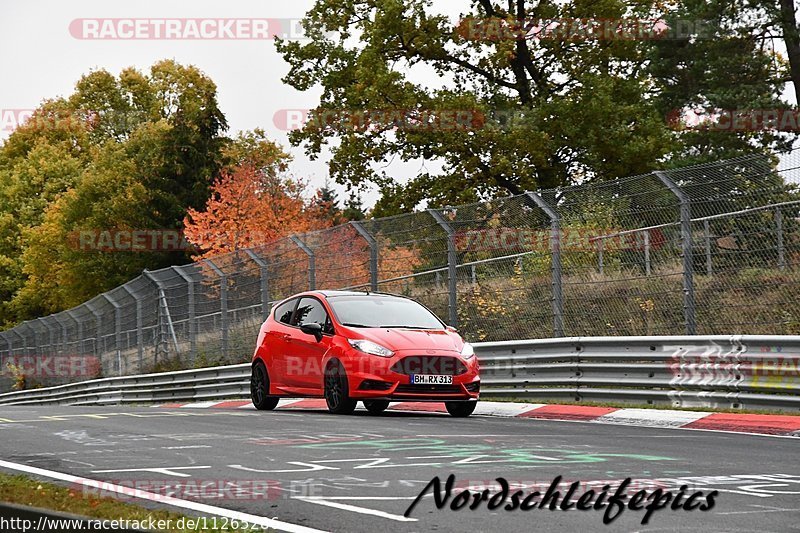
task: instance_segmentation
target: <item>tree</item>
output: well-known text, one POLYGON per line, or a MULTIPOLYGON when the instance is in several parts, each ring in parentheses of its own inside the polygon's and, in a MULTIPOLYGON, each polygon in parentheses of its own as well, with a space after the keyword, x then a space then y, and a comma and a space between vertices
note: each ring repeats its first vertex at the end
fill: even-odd
POLYGON ((281 166, 288 156, 282 153, 273 163, 269 171, 259 170, 251 165, 244 165, 232 171, 224 170, 212 187, 212 194, 203 211, 190 209, 184 222, 186 235, 189 241, 198 246, 203 252, 198 257, 208 257, 265 244, 284 236, 329 226, 329 221, 319 216, 319 212, 303 198, 304 184, 297 180, 282 177, 273 170, 281 166))
POLYGON ((82 77, 69 97, 45 101, 27 122, 14 131, 0 149, 0 321, 8 324, 64 308, 70 302, 91 297, 139 273, 144 268, 158 268, 188 261, 188 255, 180 250, 168 253, 113 254, 72 250, 66 236, 76 230, 129 229, 179 230, 188 208, 203 206, 210 192, 209 185, 232 150, 247 151, 242 142, 221 136, 228 125, 216 102, 216 85, 198 69, 168 60, 154 64, 147 75, 129 67, 117 77, 101 69, 82 77))
MULTIPOLYGON (((278 48, 291 67, 284 81, 299 90, 321 87, 322 95, 307 124, 289 137, 314 157, 329 143, 333 153, 329 170, 338 183, 358 187, 376 183, 383 191, 374 214, 390 214, 414 208, 425 199, 435 206, 592 180, 602 180, 645 172, 668 160, 707 154, 718 157, 704 146, 717 140, 673 131, 665 119, 670 110, 687 105, 697 95, 726 95, 714 103, 738 108, 774 102, 782 72, 772 59, 771 52, 748 41, 736 28, 724 27, 708 42, 699 42, 697 34, 673 39, 607 39, 551 37, 505 38, 531 19, 674 19, 682 15, 721 14, 728 23, 747 9, 742 0, 726 12, 722 0, 704 11, 699 0, 682 9, 678 3, 612 0, 604 2, 534 2, 522 0, 464 2, 460 25, 435 12, 427 0, 318 0, 303 21, 311 42, 278 41, 278 48), (442 173, 425 172, 400 185, 376 168, 393 158, 442 161, 442 173), (697 67, 690 77, 696 84, 689 89, 678 79, 687 68, 669 69, 679 59, 697 67), (736 76, 742 73, 756 85, 736 91, 736 76), (421 83, 419 72, 434 72, 442 78, 437 82, 421 83), (461 112, 461 121, 446 122, 447 115, 461 112)), ((728 153, 754 146, 770 151, 774 146, 774 135, 729 134, 728 153)))

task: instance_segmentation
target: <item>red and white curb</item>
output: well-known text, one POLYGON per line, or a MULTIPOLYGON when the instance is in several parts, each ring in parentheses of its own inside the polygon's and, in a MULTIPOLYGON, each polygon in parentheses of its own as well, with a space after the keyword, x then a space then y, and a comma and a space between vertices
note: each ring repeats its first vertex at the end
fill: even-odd
MULTIPOLYGON (((542 419, 651 427, 722 431, 778 436, 800 437, 800 416, 782 415, 723 413, 652 409, 620 408, 571 405, 541 404, 483 401, 478 403, 474 415, 542 419)), ((229 400, 188 403, 170 403, 156 406, 163 408, 206 408, 255 409, 250 400, 229 400)), ((433 403, 398 402, 390 405, 389 410, 435 413, 447 413, 443 403, 433 403)), ((277 409, 321 410, 326 409, 325 400, 321 399, 280 400, 277 409)))

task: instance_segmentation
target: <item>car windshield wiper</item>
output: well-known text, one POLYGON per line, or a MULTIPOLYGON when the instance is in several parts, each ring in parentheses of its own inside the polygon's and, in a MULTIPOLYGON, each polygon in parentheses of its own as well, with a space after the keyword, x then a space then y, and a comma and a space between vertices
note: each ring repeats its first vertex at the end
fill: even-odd
POLYGON ((343 323, 341 324, 347 327, 369 328, 374 328, 378 326, 360 324, 352 323, 343 323))

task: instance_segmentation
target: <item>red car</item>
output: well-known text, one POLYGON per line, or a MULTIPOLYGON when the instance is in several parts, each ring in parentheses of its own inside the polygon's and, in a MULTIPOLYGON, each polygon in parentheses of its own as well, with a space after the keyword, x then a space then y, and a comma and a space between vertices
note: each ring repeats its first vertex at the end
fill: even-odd
POLYGON ((377 414, 385 410, 391 401, 443 401, 451 416, 468 417, 475 409, 480 390, 479 364, 471 346, 427 308, 412 299, 389 294, 342 291, 309 291, 290 297, 274 307, 265 323, 261 326, 252 363, 251 398, 257 410, 274 409, 281 397, 324 397, 331 413, 352 413, 359 399, 370 413, 377 414))

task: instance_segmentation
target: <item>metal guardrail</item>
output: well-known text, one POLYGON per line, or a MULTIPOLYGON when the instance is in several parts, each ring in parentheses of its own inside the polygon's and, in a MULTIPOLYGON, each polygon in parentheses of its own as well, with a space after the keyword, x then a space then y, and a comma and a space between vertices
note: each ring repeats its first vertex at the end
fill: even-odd
MULTIPOLYGON (((800 411, 800 336, 716 336, 612 337, 577 337, 480 343, 474 345, 481 364, 482 396, 570 401, 623 402, 681 407, 762 409, 800 411)), ((191 370, 100 379, 59 386, 0 394, 0 405, 28 405, 51 404, 87 405, 163 402, 185 402, 248 397, 250 364, 240 364, 191 370)))

